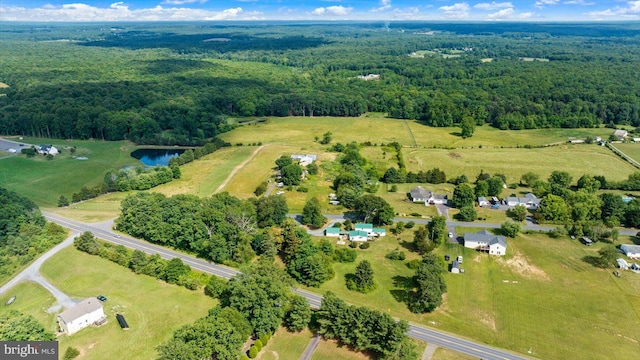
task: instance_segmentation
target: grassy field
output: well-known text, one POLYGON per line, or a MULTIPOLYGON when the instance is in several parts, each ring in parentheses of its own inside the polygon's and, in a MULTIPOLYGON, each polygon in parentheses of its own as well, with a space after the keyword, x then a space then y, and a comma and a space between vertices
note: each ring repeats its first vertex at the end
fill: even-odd
POLYGON ((399 216, 411 216, 411 214, 416 213, 420 214, 424 217, 431 217, 438 214, 435 206, 426 206, 422 203, 414 203, 408 198, 407 194, 412 187, 421 186, 426 189, 437 193, 452 195, 454 186, 450 184, 408 184, 397 184, 397 192, 389 192, 390 187, 382 182, 376 194, 386 200, 394 209, 399 216))
MULTIPOLYGON (((403 248, 395 238, 387 237, 372 244, 370 249, 360 251, 355 264, 335 264, 336 277, 314 291, 332 291, 353 304, 370 306, 402 318, 473 338, 491 345, 502 347, 526 354, 530 349, 533 356, 540 358, 580 358, 601 359, 634 357, 640 342, 640 336, 636 330, 640 308, 640 276, 626 271, 621 278, 614 277, 610 271, 594 268, 582 259, 586 256, 595 256, 602 243, 588 248, 575 241, 551 239, 543 235, 523 235, 515 240, 510 240, 506 258, 489 257, 456 244, 448 244, 437 250, 438 254, 463 255, 466 273, 458 275, 446 273, 448 291, 443 305, 434 313, 417 315, 409 312, 404 304, 398 303, 392 293, 398 290, 393 281, 401 282, 414 273, 401 262, 392 262, 383 256, 396 247, 403 248), (353 272, 357 263, 365 259, 370 260, 379 287, 368 296, 346 289, 344 275, 353 272)), ((409 241, 411 233, 406 231, 400 238, 409 241)), ((408 260, 418 257, 404 249, 408 260)), ((456 229, 461 233, 477 229, 456 229)))
POLYGON ((0 316, 12 310, 16 310, 22 313, 34 316, 47 330, 55 331, 56 327, 56 320, 54 315, 47 313, 47 309, 56 304, 55 298, 46 290, 38 284, 31 282, 20 282, 0 297, 0 316), (13 296, 16 296, 16 299, 12 305, 8 306, 3 305, 13 296))
POLYGON ((290 333, 285 328, 281 328, 280 327, 255 359, 260 360, 300 359, 298 358, 303 354, 313 335, 308 329, 302 331, 297 333, 290 333))
POLYGON ((72 194, 79 191, 82 186, 100 184, 107 170, 120 168, 126 165, 134 165, 140 162, 129 155, 137 147, 126 141, 114 142, 38 139, 34 138, 24 138, 23 140, 11 139, 28 144, 52 144, 63 152, 52 160, 47 160, 40 155, 30 159, 23 155, 2 159, 0 174, 0 186, 17 192, 31 199, 43 207, 55 207, 61 194, 70 199, 72 194), (75 156, 83 156, 89 159, 82 161, 73 158, 69 149, 76 145, 75 156))
POLYGON ((477 359, 474 357, 457 352, 444 348, 439 347, 436 350, 431 359, 432 360, 472 360, 477 359))
POLYGON ((640 144, 636 143, 621 143, 617 144, 613 144, 614 146, 627 155, 637 161, 640 162, 640 144))
MULTIPOLYGON (((60 289, 77 300, 102 294, 109 298, 105 305, 105 312, 108 318, 107 324, 97 328, 88 328, 70 337, 64 336, 59 338, 62 354, 69 345, 80 349, 84 359, 152 359, 156 357, 156 347, 170 338, 173 332, 182 325, 190 323, 203 316, 216 304, 215 300, 206 296, 201 292, 190 291, 184 288, 168 284, 148 276, 134 274, 129 270, 107 260, 80 252, 73 248, 67 248, 46 262, 40 272, 60 289), (129 331, 121 330, 115 318, 115 312, 122 313, 131 327, 129 331)), ((39 298, 38 303, 49 304, 51 300, 46 296, 39 298)))
POLYGON ((638 170, 616 156, 608 149, 594 145, 564 145, 545 148, 531 149, 518 148, 514 149, 482 148, 446 150, 442 149, 405 149, 404 156, 409 171, 427 170, 433 168, 439 168, 445 171, 449 179, 464 174, 470 179, 474 179, 482 171, 492 173, 501 173, 506 175, 508 183, 517 183, 522 175, 528 172, 537 173, 542 179, 546 179, 552 171, 557 170, 567 171, 572 175, 575 182, 582 174, 603 175, 608 179, 616 181, 626 179, 628 175, 638 170))

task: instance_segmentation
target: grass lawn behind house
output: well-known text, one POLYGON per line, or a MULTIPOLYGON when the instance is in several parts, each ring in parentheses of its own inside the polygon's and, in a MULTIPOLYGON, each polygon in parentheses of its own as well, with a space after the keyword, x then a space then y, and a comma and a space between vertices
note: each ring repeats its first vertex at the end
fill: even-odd
POLYGON ((84 329, 69 337, 65 336, 59 337, 61 354, 70 346, 78 347, 86 359, 104 360, 119 359, 151 359, 157 356, 155 348, 168 340, 176 329, 206 315, 209 309, 216 305, 216 300, 206 296, 200 291, 191 291, 176 285, 171 285, 145 275, 136 275, 128 269, 104 259, 83 253, 71 247, 63 250, 43 264, 41 272, 52 284, 72 297, 79 300, 101 294, 107 297, 104 307, 108 320, 107 324, 97 328, 92 327, 84 329), (115 319, 115 312, 123 314, 131 329, 127 331, 122 330, 115 319))

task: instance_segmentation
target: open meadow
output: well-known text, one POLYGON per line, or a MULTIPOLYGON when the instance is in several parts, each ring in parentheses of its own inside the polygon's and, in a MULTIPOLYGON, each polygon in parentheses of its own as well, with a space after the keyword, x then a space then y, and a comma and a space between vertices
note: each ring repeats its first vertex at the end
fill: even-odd
POLYGON ((633 159, 639 162, 640 162, 640 144, 636 143, 617 143, 615 144, 611 144, 613 145, 621 151, 633 159))
POLYGON ((138 147, 129 142, 123 141, 111 142, 97 141, 59 140, 30 138, 21 139, 13 138, 8 139, 28 144, 52 144, 62 152, 51 160, 39 155, 33 158, 28 158, 23 155, 14 156, 0 160, 0 186, 7 188, 27 197, 43 207, 56 207, 59 196, 63 194, 70 199, 72 194, 79 191, 82 186, 94 186, 103 181, 104 174, 110 169, 118 169, 124 166, 141 164, 129 154, 138 147), (72 155, 70 149, 75 146, 77 151, 72 155), (85 160, 78 160, 72 156, 88 158, 85 160))
POLYGON ((307 346, 311 340, 313 335, 308 329, 295 333, 289 332, 283 327, 279 328, 260 352, 256 358, 258 360, 269 360, 292 359, 299 359, 304 352, 307 346))
MULTIPOLYGON (((394 298, 402 292, 396 284, 404 283, 414 272, 406 267, 404 263, 419 256, 404 247, 410 247, 411 232, 405 231, 398 242, 395 237, 388 236, 373 243, 369 249, 359 251, 355 264, 335 264, 336 277, 313 291, 332 291, 353 304, 370 306, 395 316, 475 339, 493 346, 502 347, 539 358, 588 358, 592 359, 633 358, 640 343, 637 327, 640 310, 640 275, 625 271, 621 278, 614 277, 610 270, 597 269, 584 261, 585 256, 597 256, 597 251, 604 244, 597 244, 589 248, 568 239, 552 239, 543 234, 521 235, 515 240, 508 239, 509 249, 505 258, 490 257, 457 244, 445 244, 436 250, 439 255, 464 256, 465 274, 444 274, 448 288, 443 305, 431 314, 413 314, 394 298), (354 273, 356 264, 365 259, 371 262, 379 288, 366 295, 348 290, 345 284, 345 274, 354 273), (397 247, 406 253, 408 259, 404 262, 385 259, 384 255, 397 247)), ((478 229, 456 229, 459 234, 478 229)))
MULTIPOLYGON (((175 330, 181 326, 190 323, 207 314, 208 310, 216 305, 216 300, 206 296, 200 291, 191 291, 179 286, 168 284, 148 276, 135 274, 128 269, 104 259, 81 252, 72 247, 63 250, 43 264, 41 272, 52 284, 73 298, 78 300, 102 294, 109 299, 103 304, 108 321, 104 326, 87 328, 69 337, 64 335, 59 338, 61 354, 70 346, 78 348, 81 352, 83 359, 150 359, 156 357, 156 347, 170 338, 175 330), (116 312, 123 314, 130 326, 130 330, 122 331, 114 317, 116 312)), ((40 303, 51 303, 50 294, 41 292, 33 301, 40 303)))

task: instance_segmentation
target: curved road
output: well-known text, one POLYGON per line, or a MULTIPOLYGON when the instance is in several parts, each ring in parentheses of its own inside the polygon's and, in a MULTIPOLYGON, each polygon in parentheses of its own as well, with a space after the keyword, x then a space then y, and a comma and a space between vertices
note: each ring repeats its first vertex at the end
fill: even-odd
MULTIPOLYGON (((42 212, 47 220, 57 223, 74 231, 81 232, 90 231, 97 237, 107 241, 151 254, 159 254, 162 258, 169 259, 177 257, 193 268, 208 274, 213 274, 228 279, 239 273, 239 271, 228 267, 216 264, 185 254, 140 240, 116 234, 106 229, 102 226, 97 226, 80 222, 47 212, 42 212)), ((408 336, 476 357, 487 360, 513 360, 528 359, 523 356, 485 345, 440 331, 425 327, 421 325, 411 324, 408 336)), ((321 305, 322 296, 305 290, 293 289, 297 293, 305 297, 313 308, 317 308, 321 305)))

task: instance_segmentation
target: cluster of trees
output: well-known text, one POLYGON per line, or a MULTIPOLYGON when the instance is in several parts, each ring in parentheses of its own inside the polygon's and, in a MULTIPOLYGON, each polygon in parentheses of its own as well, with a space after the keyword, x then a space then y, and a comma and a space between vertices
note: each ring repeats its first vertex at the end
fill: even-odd
POLYGON ((378 358, 385 359, 417 359, 415 347, 407 336, 408 324, 405 320, 396 321, 388 314, 362 307, 350 306, 331 292, 327 292, 324 296, 320 309, 316 313, 319 334, 328 339, 337 339, 342 343, 358 350, 367 350, 375 353, 378 358))
POLYGON ((389 167, 385 172, 381 180, 382 181, 389 184, 406 183, 427 183, 436 184, 445 183, 447 180, 445 172, 437 168, 425 171, 421 170, 418 173, 408 172, 404 169, 397 170, 393 167, 389 167))
POLYGON ((308 225, 314 228, 319 228, 326 223, 327 219, 322 213, 322 208, 319 200, 315 196, 306 202, 304 207, 301 220, 302 224, 308 225))
POLYGON ((310 286, 318 286, 324 282, 333 278, 335 274, 332 265, 332 261, 334 254, 333 246, 327 241, 323 242, 320 246, 316 245, 312 240, 310 235, 302 228, 297 225, 293 220, 289 219, 282 225, 280 248, 280 256, 286 267, 288 274, 300 283, 310 286))
POLYGON ((438 215, 436 214, 426 226, 417 228, 414 232, 413 244, 418 253, 423 254, 429 253, 434 249, 443 244, 447 237, 446 217, 438 215))
POLYGON ((363 260, 356 266, 356 270, 354 274, 347 274, 346 285, 348 289, 358 291, 364 293, 368 293, 376 289, 377 285, 374 279, 374 273, 371 265, 368 260, 363 260))
POLYGON ((137 166, 120 170, 116 173, 108 173, 105 179, 108 177, 109 183, 106 184, 109 189, 112 182, 115 183, 115 187, 116 191, 124 192, 132 190, 147 190, 162 184, 167 183, 173 180, 175 175, 178 177, 180 176, 179 169, 177 174, 174 174, 171 168, 164 166, 158 166, 150 168, 146 168, 141 166, 137 166))
MULTIPOLYGON (((593 38, 565 32, 553 37, 547 36, 547 28, 530 28, 525 36, 545 38, 534 43, 513 36, 491 24, 448 31, 428 39, 399 32, 384 32, 379 24, 331 26, 312 24, 303 27, 281 26, 268 35, 258 27, 199 29, 174 27, 150 32, 144 29, 116 34, 83 32, 82 39, 70 33, 59 37, 81 40, 71 46, 44 42, 18 43, 11 40, 29 36, 12 32, 2 45, 15 51, 4 59, 0 75, 11 86, 0 99, 0 133, 66 138, 127 139, 142 143, 194 145, 233 127, 227 123, 225 116, 357 116, 367 111, 383 112, 394 118, 415 119, 431 126, 460 126, 462 137, 472 136, 475 126, 487 123, 501 129, 561 127, 591 127, 605 123, 640 125, 640 108, 634 66, 640 58, 634 32, 627 29, 600 32, 617 38, 593 38), (414 50, 464 48, 474 48, 458 58, 413 58, 406 56, 414 50), (369 73, 381 74, 380 81, 362 81, 355 77, 369 73), (522 62, 521 57, 547 58, 548 62, 522 62), (208 42, 202 40, 217 37, 234 39, 228 42, 208 42), (122 68, 131 69, 125 81, 112 81, 122 77, 122 68), (123 53, 120 49, 142 49, 147 51, 123 53), (484 36, 457 36, 456 31, 484 36), (42 74, 33 75, 32 68, 42 68, 42 74), (482 58, 496 58, 494 62, 481 62, 482 58), (242 62, 242 66, 231 64, 226 60, 242 62)), ((414 32, 415 24, 404 23, 393 26, 414 32)), ((52 34, 34 34, 32 39, 40 40, 52 34)))
POLYGON ((299 185, 302 180, 302 176, 304 169, 298 163, 294 163, 291 157, 284 155, 276 160, 276 164, 280 172, 281 179, 285 186, 286 185, 295 186, 299 185))
POLYGON ((361 220, 379 225, 391 224, 395 211, 383 198, 370 194, 364 194, 366 191, 373 192, 377 189, 377 185, 370 185, 376 182, 379 177, 377 171, 373 165, 368 163, 366 159, 360 154, 358 144, 353 142, 342 148, 344 154, 339 158, 340 170, 333 183, 333 187, 336 192, 337 198, 344 207, 354 210, 361 220))
POLYGON ((38 256, 63 240, 66 235, 66 230, 57 224, 46 222, 38 207, 34 202, 11 191, 0 187, 0 282, 10 277, 20 268, 27 264, 38 256))
POLYGON ((207 282, 208 278, 204 275, 200 273, 192 271, 190 267, 182 262, 181 258, 174 258, 170 260, 162 259, 158 254, 148 255, 139 250, 131 250, 121 245, 114 245, 97 240, 91 232, 85 232, 74 239, 74 248, 92 255, 96 255, 128 268, 136 274, 145 274, 170 283, 180 285, 192 290, 196 290, 202 288, 207 282))
MULTIPOLYGON (((209 260, 221 263, 243 263, 252 259, 256 254, 251 243, 264 242, 263 238, 255 239, 261 235, 258 226, 273 223, 274 209, 269 204, 261 200, 256 203, 246 200, 240 200, 226 193, 217 194, 205 199, 190 195, 177 195, 169 198, 157 193, 138 193, 123 199, 121 215, 115 221, 117 229, 136 237, 155 243, 188 251, 209 260), (263 212, 262 207, 267 207, 263 212)), ((286 214, 286 203, 284 203, 284 215, 274 221, 281 222, 286 214)))
POLYGON ((15 310, 10 310, 0 316, 0 341, 54 341, 56 338, 53 332, 46 330, 44 326, 36 320, 33 316, 23 314, 15 310))

